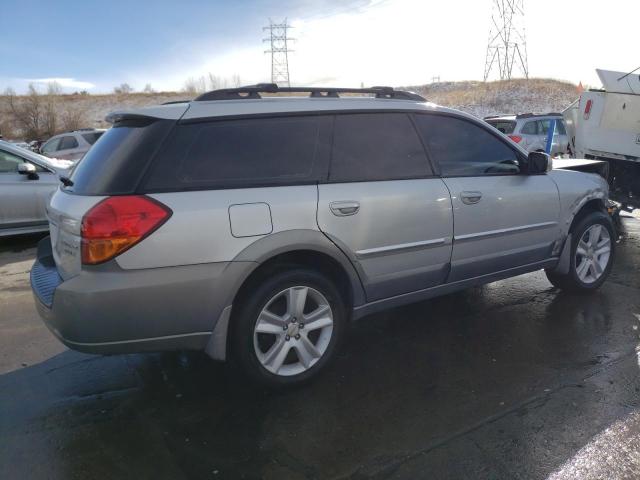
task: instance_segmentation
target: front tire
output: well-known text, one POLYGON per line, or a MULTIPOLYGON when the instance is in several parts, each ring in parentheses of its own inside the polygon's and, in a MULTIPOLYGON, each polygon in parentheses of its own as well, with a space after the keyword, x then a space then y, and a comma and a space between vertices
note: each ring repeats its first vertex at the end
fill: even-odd
POLYGON ((344 334, 346 314, 345 304, 333 283, 323 275, 308 269, 296 269, 282 272, 265 279, 252 291, 239 300, 238 314, 234 316, 234 327, 232 332, 233 352, 243 369, 253 380, 270 387, 283 387, 301 384, 316 376, 334 357, 344 334))
POLYGON ((591 212, 578 221, 572 230, 569 273, 565 274, 559 274, 550 270, 546 271, 547 278, 555 286, 564 290, 578 292, 587 292, 595 290, 603 284, 610 272, 613 264, 615 245, 615 231, 610 217, 602 212, 591 212))

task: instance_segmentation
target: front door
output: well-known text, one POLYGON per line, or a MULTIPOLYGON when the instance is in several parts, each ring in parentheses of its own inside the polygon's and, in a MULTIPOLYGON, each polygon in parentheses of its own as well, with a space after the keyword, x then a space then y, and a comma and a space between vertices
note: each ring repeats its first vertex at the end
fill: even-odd
POLYGON ((55 189, 57 185, 57 176, 41 167, 36 165, 37 179, 18 173, 18 165, 27 161, 12 153, 0 150, 0 229, 28 229, 47 225, 45 207, 50 195, 55 189))
POLYGON ((369 301, 380 299, 425 288, 443 283, 448 272, 453 231, 453 223, 449 193, 442 179, 434 177, 422 145, 408 114, 400 113, 338 114, 335 119, 334 138, 328 183, 319 185, 318 220, 319 228, 347 254, 360 273, 369 301))
POLYGON ((559 197, 556 185, 547 174, 528 175, 523 172, 525 158, 504 139, 472 121, 456 117, 424 114, 416 116, 416 123, 428 146, 429 152, 439 165, 442 177, 451 194, 454 219, 454 242, 449 283, 541 262, 550 258, 554 244, 560 235, 559 216, 559 197))

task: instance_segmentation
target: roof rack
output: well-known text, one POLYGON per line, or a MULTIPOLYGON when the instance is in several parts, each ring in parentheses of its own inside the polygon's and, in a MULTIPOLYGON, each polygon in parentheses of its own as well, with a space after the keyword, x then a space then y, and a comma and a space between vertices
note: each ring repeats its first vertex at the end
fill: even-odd
POLYGON ((310 87, 280 87, 276 84, 272 83, 263 83, 259 84, 236 88, 220 89, 211 91, 198 96, 194 101, 230 100, 239 99, 259 99, 263 97, 259 93, 309 93, 309 98, 339 98, 340 94, 347 94, 351 93, 364 94, 373 94, 375 98, 384 99, 395 99, 419 101, 426 101, 425 98, 415 93, 401 90, 396 90, 392 87, 380 86, 376 86, 369 88, 332 88, 310 87))

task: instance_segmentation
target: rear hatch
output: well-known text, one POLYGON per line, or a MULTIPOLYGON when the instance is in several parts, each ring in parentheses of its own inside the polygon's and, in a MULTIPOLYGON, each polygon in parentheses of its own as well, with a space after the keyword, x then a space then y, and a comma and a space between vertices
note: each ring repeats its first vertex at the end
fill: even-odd
POLYGON ((50 229, 52 252, 58 272, 64 281, 80 273, 82 264, 81 251, 81 233, 83 217, 89 210, 107 197, 130 195, 134 194, 150 162, 176 121, 175 119, 164 119, 140 116, 120 115, 112 128, 101 136, 83 159, 78 163, 66 185, 62 185, 53 196, 47 210, 50 229))
POLYGON ((485 121, 498 130, 503 134, 508 135, 513 133, 516 126, 516 121, 509 120, 503 119, 490 119, 485 121))

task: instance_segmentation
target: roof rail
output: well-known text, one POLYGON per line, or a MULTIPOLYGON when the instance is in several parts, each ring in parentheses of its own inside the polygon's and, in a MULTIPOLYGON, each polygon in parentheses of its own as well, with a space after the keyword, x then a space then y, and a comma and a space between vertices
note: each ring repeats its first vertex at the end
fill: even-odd
POLYGON ((401 90, 396 90, 392 87, 378 86, 367 88, 333 88, 311 87, 280 87, 276 84, 272 83, 263 83, 243 87, 214 90, 200 95, 194 101, 232 100, 237 99, 259 99, 263 97, 259 93, 309 93, 309 98, 339 98, 340 94, 347 94, 351 93, 364 94, 374 94, 375 98, 384 99, 395 99, 419 101, 426 101, 425 98, 415 93, 401 90))

